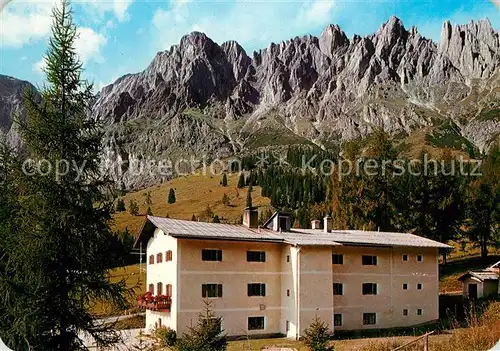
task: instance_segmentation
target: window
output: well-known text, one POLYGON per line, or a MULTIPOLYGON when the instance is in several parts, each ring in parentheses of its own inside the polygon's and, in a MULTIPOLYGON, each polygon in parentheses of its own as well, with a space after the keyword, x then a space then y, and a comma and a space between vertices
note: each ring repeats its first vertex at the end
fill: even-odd
POLYGON ((408 260, 408 255, 407 254, 403 254, 402 257, 402 261, 407 262, 408 260))
POLYGON ((261 330, 265 329, 265 322, 264 317, 248 317, 248 330, 261 330))
POLYGON ((163 294, 163 290, 162 288, 163 286, 161 282, 158 282, 157 285, 157 295, 161 295, 163 294))
POLYGON ((287 319, 286 324, 286 332, 289 332, 290 330, 290 323, 287 319))
POLYGON ((422 262, 423 260, 423 255, 417 255, 417 262, 422 262))
POLYGON ((266 293, 265 284, 257 283, 251 283, 247 285, 248 289, 248 296, 265 296, 266 293))
POLYGON ((376 323, 376 313, 363 313, 363 325, 375 325, 376 323))
POLYGON ((407 283, 403 283, 403 290, 408 290, 408 284, 407 283))
POLYGON ((205 261, 222 261, 222 250, 212 249, 203 249, 202 252, 202 260, 205 261))
POLYGON ((403 309, 403 316, 408 316, 408 309, 403 309))
POLYGON ((332 264, 342 265, 343 263, 343 255, 341 254, 332 254, 332 264))
POLYGON ((290 257, 288 254, 286 257, 286 262, 290 262, 290 257))
POLYGON ((343 295, 343 284, 341 283, 333 283, 333 294, 336 295, 343 295))
POLYGON ((163 261, 163 257, 162 253, 158 253, 157 256, 156 261, 157 259, 157 263, 161 263, 163 261))
POLYGON ((417 290, 422 290, 423 285, 421 284, 423 283, 418 283, 417 286, 417 290))
POLYGON ((422 309, 417 309, 417 314, 418 316, 422 316, 423 312, 422 309))
POLYGON ((172 251, 170 250, 168 251, 166 251, 165 256, 165 261, 172 261, 172 251))
POLYGON ((265 252, 261 251, 247 251, 247 261, 250 262, 265 262, 266 260, 266 256, 265 252))
POLYGON ((149 258, 149 264, 154 264, 154 255, 150 255, 149 258))
POLYGON ((341 326, 342 326, 343 319, 343 315, 341 314, 334 314, 334 326, 338 327, 341 326))
POLYGON ((286 293, 287 297, 291 296, 290 295, 290 290, 288 289, 287 288, 286 293))
POLYGON ((222 284, 203 284, 202 287, 202 297, 205 298, 209 298, 222 297, 222 284))
POLYGON ((154 284, 149 284, 148 291, 152 294, 154 294, 154 284))
POLYGON ((375 283, 363 283, 362 287, 362 291, 363 295, 377 295, 377 284, 375 283))
POLYGON ((172 286, 171 284, 167 284, 166 287, 165 295, 170 296, 172 296, 172 286))
POLYGON ((365 265, 377 265, 377 256, 373 256, 363 255, 362 258, 362 264, 365 265))

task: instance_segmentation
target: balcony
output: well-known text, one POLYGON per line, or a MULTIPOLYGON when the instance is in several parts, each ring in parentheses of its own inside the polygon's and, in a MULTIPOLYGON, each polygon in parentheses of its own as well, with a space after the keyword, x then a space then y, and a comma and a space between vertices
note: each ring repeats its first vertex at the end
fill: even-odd
POLYGON ((137 306, 143 309, 162 312, 171 312, 171 296, 164 295, 154 296, 149 292, 142 295, 137 298, 137 306))

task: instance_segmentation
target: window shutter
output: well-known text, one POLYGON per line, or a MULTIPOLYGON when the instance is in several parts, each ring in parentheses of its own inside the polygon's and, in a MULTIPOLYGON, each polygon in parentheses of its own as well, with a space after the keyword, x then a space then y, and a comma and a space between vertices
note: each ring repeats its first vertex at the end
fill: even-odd
POLYGON ((252 296, 252 288, 251 290, 252 285, 250 284, 248 284, 247 287, 247 294, 248 296, 252 296))
POLYGON ((218 284, 217 289, 218 287, 218 292, 217 296, 220 297, 222 297, 223 294, 222 289, 222 284, 218 284))
POLYGON ((206 285, 202 285, 202 297, 205 298, 207 297, 207 287, 206 285))
POLYGON ((266 296, 266 285, 264 284, 261 285, 262 289, 261 287, 262 291, 262 296, 266 296))

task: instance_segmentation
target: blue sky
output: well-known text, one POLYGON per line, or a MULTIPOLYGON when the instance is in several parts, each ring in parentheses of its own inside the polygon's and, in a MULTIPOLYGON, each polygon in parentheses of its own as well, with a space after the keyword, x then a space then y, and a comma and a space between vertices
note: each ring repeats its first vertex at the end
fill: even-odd
MULTIPOLYGON (((94 83, 98 89, 125 74, 144 70, 156 53, 167 49, 178 42, 183 35, 194 30, 202 31, 218 43, 228 40, 237 40, 251 56, 252 51, 267 47, 271 43, 306 34, 318 35, 330 23, 339 24, 349 37, 355 34, 365 35, 373 33, 392 15, 401 18, 407 28, 415 25, 424 36, 439 40, 442 24, 447 19, 457 24, 488 17, 495 29, 500 29, 500 0, 330 0, 235 0, 73 0, 74 19, 79 27, 80 36, 75 46, 84 63, 86 78, 94 83)), ((10 0, 0 14, 0 73, 31 81, 38 85, 43 83, 44 77, 40 69, 43 65, 43 56, 50 31, 50 9, 57 0, 10 0)))

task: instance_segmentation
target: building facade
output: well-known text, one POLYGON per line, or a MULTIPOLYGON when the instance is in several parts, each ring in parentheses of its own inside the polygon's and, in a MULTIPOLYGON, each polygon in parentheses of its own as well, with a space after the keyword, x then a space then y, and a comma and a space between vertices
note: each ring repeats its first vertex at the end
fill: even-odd
POLYGON ((303 230, 290 228, 290 214, 276 212, 262 228, 255 228, 248 209, 244 216, 244 226, 184 221, 148 216, 135 245, 143 245, 147 253, 147 287, 151 299, 140 302, 146 309, 146 327, 151 330, 156 326, 169 326, 180 335, 196 322, 206 300, 210 301, 216 315, 222 317, 223 328, 229 336, 284 335, 297 339, 316 316, 328 322, 333 330, 377 329, 417 325, 438 319, 438 249, 449 249, 446 245, 410 234, 354 231, 331 231, 331 219, 325 218, 323 228, 319 230, 317 222, 312 224, 314 229, 303 230))
POLYGON ((494 295, 500 295, 500 262, 497 263, 481 271, 470 271, 463 275, 459 279, 463 285, 463 295, 470 299, 474 299, 488 297, 494 295))

